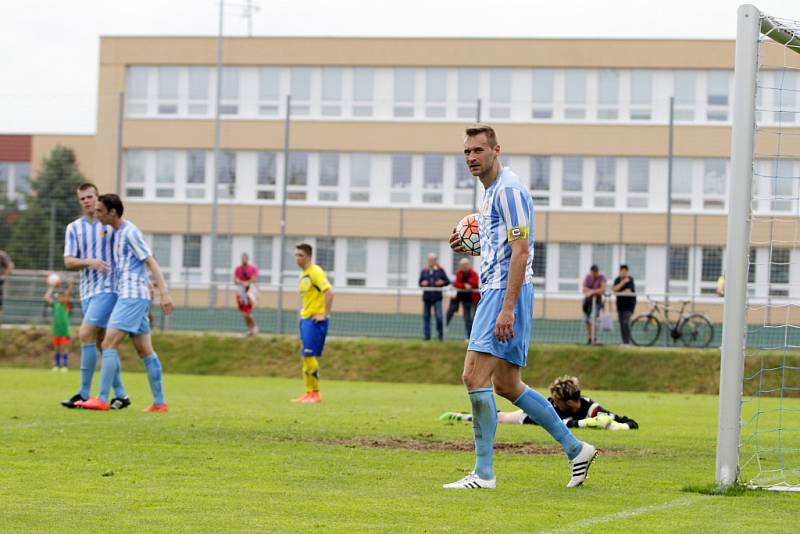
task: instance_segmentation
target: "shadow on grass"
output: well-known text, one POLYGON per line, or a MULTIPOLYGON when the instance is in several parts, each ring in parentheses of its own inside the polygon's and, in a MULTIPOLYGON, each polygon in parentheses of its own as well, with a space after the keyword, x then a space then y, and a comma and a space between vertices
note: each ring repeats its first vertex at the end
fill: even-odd
POLYGON ((762 490, 748 488, 742 485, 734 485, 727 487, 722 487, 715 484, 709 484, 707 485, 692 485, 683 487, 681 491, 688 493, 698 493, 704 495, 717 496, 736 497, 761 494, 762 490))

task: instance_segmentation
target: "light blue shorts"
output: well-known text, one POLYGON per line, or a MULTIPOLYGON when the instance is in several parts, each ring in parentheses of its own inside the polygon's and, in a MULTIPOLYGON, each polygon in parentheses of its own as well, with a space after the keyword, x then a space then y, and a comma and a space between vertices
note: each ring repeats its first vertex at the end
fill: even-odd
POLYGON ((98 293, 81 301, 83 316, 83 323, 92 325, 101 328, 106 328, 110 317, 117 301, 117 297, 116 293, 109 293, 98 293))
POLYGON ((149 333, 150 329, 148 314, 151 301, 148 299, 140 299, 120 298, 115 305, 108 323, 108 327, 127 332, 133 337, 149 333))
POLYGON ((504 342, 499 341, 495 335, 496 320, 501 310, 506 289, 488 289, 482 292, 476 311, 472 330, 469 341, 468 350, 490 354, 518 367, 525 367, 527 363, 527 355, 532 331, 533 291, 533 284, 526 284, 521 287, 519 296, 515 304, 514 336, 510 341, 504 342))

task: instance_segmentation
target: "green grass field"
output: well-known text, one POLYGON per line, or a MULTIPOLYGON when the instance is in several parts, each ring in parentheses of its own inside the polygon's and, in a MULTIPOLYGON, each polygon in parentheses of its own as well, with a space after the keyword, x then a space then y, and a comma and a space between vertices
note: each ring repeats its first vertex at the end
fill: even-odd
POLYGON ((469 408, 461 386, 324 381, 322 405, 297 405, 287 402, 302 388, 300 379, 165 375, 165 386, 172 411, 168 414, 145 414, 140 411, 150 400, 144 373, 126 373, 126 380, 134 405, 127 411, 108 413, 70 411, 59 407, 58 400, 74 392, 79 375, 28 369, 1 368, 0 377, 0 532, 315 532, 624 532, 739 532, 792 530, 800 504, 797 496, 752 491, 738 496, 710 496, 687 488, 707 488, 713 480, 717 398, 703 395, 586 391, 605 405, 639 420, 642 430, 627 432, 577 430, 579 438, 593 441, 602 451, 584 487, 567 490, 568 463, 540 428, 528 426, 499 426, 496 462, 497 491, 445 491, 440 485, 460 477, 473 466, 470 425, 438 422, 440 412, 469 408))

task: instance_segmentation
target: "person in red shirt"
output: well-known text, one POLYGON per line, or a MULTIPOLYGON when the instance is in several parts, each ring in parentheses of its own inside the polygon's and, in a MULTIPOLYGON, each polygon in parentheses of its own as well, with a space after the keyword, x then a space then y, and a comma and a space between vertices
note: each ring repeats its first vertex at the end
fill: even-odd
POLYGON ((256 299, 256 287, 255 283, 258 276, 258 270, 256 266, 249 262, 249 256, 244 252, 241 257, 241 264, 237 266, 234 272, 234 282, 237 287, 237 291, 236 296, 237 304, 244 318, 249 336, 253 336, 258 334, 258 328, 252 314, 256 299))
POLYGON ((457 295, 451 300, 446 319, 448 325, 459 308, 459 304, 462 308, 466 334, 466 338, 469 339, 471 333, 475 310, 480 299, 480 293, 478 292, 479 282, 479 275, 472 267, 470 260, 466 258, 462 258, 459 262, 458 269, 455 273, 454 278, 454 286, 457 291, 457 295))

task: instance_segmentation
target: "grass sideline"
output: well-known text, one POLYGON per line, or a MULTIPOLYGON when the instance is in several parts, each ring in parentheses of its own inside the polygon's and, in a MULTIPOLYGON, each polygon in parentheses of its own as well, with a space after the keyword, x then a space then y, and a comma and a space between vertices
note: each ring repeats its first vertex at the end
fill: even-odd
MULTIPOLYGON (((540 388, 546 387, 557 376, 570 373, 579 377, 585 389, 698 393, 717 394, 719 378, 719 353, 717 349, 652 348, 541 344, 532 346, 524 376, 529 383, 540 388)), ((335 338, 329 338, 321 365, 322 379, 415 383, 460 384, 465 348, 464 342, 425 342, 421 340, 370 338, 335 338)), ((154 343, 166 373, 300 378, 299 342, 296 336, 265 335, 252 338, 224 335, 169 332, 154 334, 154 343)), ((52 364, 49 330, 41 327, 0 329, 0 367, 49 368, 52 364)), ((125 342, 121 350, 124 370, 136 372, 143 370, 130 343, 125 342)), ((77 369, 79 360, 79 345, 74 337, 71 349, 71 367, 77 369)))
POLYGON ((496 491, 464 492, 442 490, 440 484, 460 478, 473 464, 470 424, 439 422, 436 418, 443 411, 469 407, 461 386, 326 381, 321 405, 298 405, 287 402, 300 388, 298 379, 165 375, 170 414, 146 414, 139 411, 150 400, 145 374, 131 372, 125 380, 135 405, 126 411, 106 413, 62 409, 56 401, 75 387, 75 373, 53 373, 45 370, 4 368, 0 370, 0 514, 3 531, 20 532, 276 532, 778 532, 793 528, 797 510, 796 496, 752 491, 742 499, 691 492, 713 480, 717 405, 714 396, 700 395, 587 391, 606 405, 638 419, 642 429, 626 433, 576 429, 576 435, 602 450, 585 486, 572 491, 564 487, 570 473, 564 458, 540 428, 524 425, 500 425, 496 466, 499 487, 496 491))

